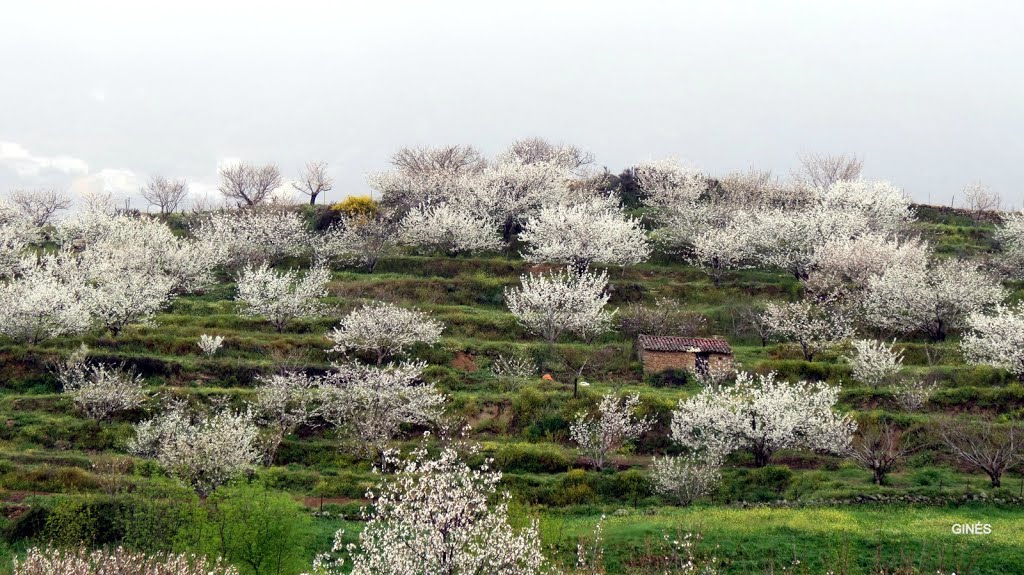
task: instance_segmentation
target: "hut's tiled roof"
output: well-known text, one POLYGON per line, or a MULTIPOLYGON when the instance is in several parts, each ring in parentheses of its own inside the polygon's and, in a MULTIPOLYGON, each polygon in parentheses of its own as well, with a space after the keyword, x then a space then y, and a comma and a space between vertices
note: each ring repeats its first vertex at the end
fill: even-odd
POLYGON ((727 341, 717 338, 699 338, 668 336, 660 336, 640 335, 638 339, 642 349, 650 351, 675 352, 705 352, 725 354, 731 354, 732 350, 727 341))

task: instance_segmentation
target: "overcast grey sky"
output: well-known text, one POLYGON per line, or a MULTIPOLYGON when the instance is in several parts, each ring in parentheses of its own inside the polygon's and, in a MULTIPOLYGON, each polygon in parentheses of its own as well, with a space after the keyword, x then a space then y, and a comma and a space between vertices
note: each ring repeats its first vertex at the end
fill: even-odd
POLYGON ((712 2, 560 1, 444 2, 179 1, 164 2, 1 0, 0 67, 0 190, 42 184, 130 191, 153 172, 190 179, 197 193, 215 189, 217 164, 233 158, 277 162, 289 177, 308 159, 326 160, 338 182, 328 199, 366 192, 365 173, 385 168, 390 154, 401 145, 469 143, 491 155, 519 137, 540 136, 590 149, 601 164, 616 172, 636 161, 672 155, 715 174, 753 166, 787 174, 801 151, 856 152, 864 156, 866 177, 890 179, 920 201, 946 202, 966 183, 982 180, 1018 209, 1024 202, 1024 33, 1024 4, 1017 2, 712 2))

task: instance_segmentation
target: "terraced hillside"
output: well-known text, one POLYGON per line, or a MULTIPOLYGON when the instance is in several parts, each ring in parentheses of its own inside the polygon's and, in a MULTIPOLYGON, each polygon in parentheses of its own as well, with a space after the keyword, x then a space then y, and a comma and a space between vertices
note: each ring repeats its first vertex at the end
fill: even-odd
MULTIPOLYGON (((788 572, 862 572, 901 565, 975 573, 1024 573, 1024 477, 1015 469, 993 490, 987 477, 961 466, 934 440, 935 421, 952 413, 983 412, 1002 419, 1018 419, 1024 406, 1024 387, 1006 371, 964 364, 955 335, 944 341, 900 340, 906 370, 939 386, 924 408, 912 413, 902 410, 887 387, 867 387, 852 381, 842 346, 804 362, 797 345, 765 341, 747 319, 767 301, 797 299, 802 286, 789 275, 761 270, 728 272, 718 287, 701 270, 663 256, 647 264, 609 270, 611 302, 622 318, 667 299, 699 335, 720 335, 728 340, 742 369, 841 385, 840 409, 855 411, 859 419, 889 420, 929 438, 880 485, 850 459, 801 451, 778 453, 770 466, 755 468, 749 454, 732 454, 716 491, 689 507, 677 507, 654 491, 648 472, 651 456, 679 452, 668 436, 672 408, 701 387, 683 372, 645 377, 631 338, 619 330, 585 343, 564 338, 547 358, 545 343, 522 328, 504 304, 504 288, 517 285, 521 274, 542 269, 516 257, 387 257, 372 272, 334 268, 325 303, 332 311, 313 321, 297 321, 281 334, 263 320, 238 315, 233 280, 225 274, 208 293, 180 297, 156 317, 156 327, 130 327, 120 334, 57 339, 38 345, 0 344, 0 492, 4 502, 4 547, 8 554, 40 541, 118 543, 149 549, 217 550, 212 533, 225 517, 259 517, 259 511, 303 515, 284 531, 258 535, 288 543, 288 557, 277 569, 251 567, 250 573, 296 573, 344 527, 350 542, 358 531, 365 492, 377 482, 371 461, 344 454, 326 426, 308 425, 286 438, 273 464, 256 469, 242 484, 213 497, 220 516, 151 462, 125 454, 134 425, 170 396, 205 405, 223 398, 239 408, 252 396, 255 376, 286 369, 323 372, 335 358, 325 334, 346 313, 370 298, 418 308, 446 324, 440 345, 416 347, 411 355, 430 363, 424 374, 451 398, 447 408, 453 431, 470 425, 469 436, 484 448, 476 463, 491 456, 513 498, 516 521, 540 518, 543 540, 556 556, 572 562, 579 539, 588 537, 603 514, 608 573, 656 570, 664 536, 689 531, 703 533, 700 553, 721 556, 726 573, 787 568, 788 572), (141 373, 152 398, 146 406, 102 424, 83 417, 59 388, 52 367, 84 342, 96 361, 126 364, 141 373), (605 391, 640 394, 642 414, 656 419, 652 429, 614 456, 609 470, 590 470, 569 439, 569 425, 579 411, 592 409, 605 391), (492 361, 512 353, 544 361, 549 377, 501 378, 491 372, 492 361), (195 344, 202 333, 225 336, 223 350, 206 358, 195 344), (954 536, 953 523, 991 523, 991 536, 954 536), (574 395, 572 383, 578 378, 588 383, 574 395)), ((991 225, 948 210, 919 207, 919 229, 940 254, 984 259, 993 248, 991 225)), ((424 429, 406 428, 401 447, 421 442, 424 429)), ((281 267, 309 265, 296 259, 281 267)), ((1023 293, 1014 283, 1012 301, 1023 293)))

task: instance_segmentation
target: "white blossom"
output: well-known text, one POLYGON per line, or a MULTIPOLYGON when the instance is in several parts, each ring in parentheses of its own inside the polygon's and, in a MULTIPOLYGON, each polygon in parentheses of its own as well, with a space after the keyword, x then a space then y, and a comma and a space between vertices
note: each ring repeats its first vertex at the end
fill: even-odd
POLYGON ((241 314, 248 316, 263 317, 281 333, 291 321, 299 318, 316 316, 323 312, 323 307, 319 300, 327 294, 326 285, 331 277, 329 271, 321 266, 314 266, 301 276, 298 270, 276 271, 264 263, 258 267, 248 267, 242 273, 237 282, 238 293, 235 299, 241 304, 241 314))
POLYGON ((888 269, 881 275, 870 279, 863 300, 864 320, 870 325, 895 333, 923 332, 934 340, 944 339, 949 330, 962 327, 968 315, 1000 302, 1006 295, 1005 290, 993 279, 969 262, 952 260, 920 267, 901 266, 888 269))
POLYGON ((1019 378, 1024 379, 1024 305, 1018 303, 1012 306, 997 305, 992 315, 976 312, 969 315, 966 321, 970 331, 963 336, 960 346, 965 357, 970 363, 990 366, 1006 370, 1019 378))
POLYGON ((860 293, 867 287, 869 280, 894 267, 921 267, 927 264, 929 253, 928 244, 919 240, 901 240, 873 232, 858 236, 852 239, 844 238, 830 240, 817 248, 812 256, 811 271, 805 285, 812 291, 818 293, 825 293, 841 289, 860 293))
POLYGON ((267 208, 238 210, 226 210, 209 214, 193 232, 200 244, 217 253, 217 259, 232 269, 239 269, 249 265, 257 265, 261 263, 276 263, 284 258, 304 254, 312 241, 305 225, 297 213, 281 209, 267 208))
POLYGON ((848 359, 852 367, 852 375, 855 380, 870 386, 875 387, 893 378, 901 370, 903 360, 902 351, 894 349, 894 342, 887 344, 881 341, 857 339, 850 342, 855 351, 854 357, 848 359))
POLYGON ((609 197, 597 197, 588 201, 569 204, 555 203, 544 204, 535 215, 527 219, 518 239, 530 245, 523 255, 527 261, 562 263, 569 264, 574 270, 585 270, 593 262, 615 265, 631 265, 645 261, 650 257, 651 250, 639 220, 627 218, 614 200, 609 197))
POLYGON ((189 554, 161 554, 148 555, 123 548, 88 550, 83 547, 69 549, 45 547, 33 547, 28 549, 23 558, 14 557, 13 562, 13 575, 238 575, 237 569, 220 561, 210 561, 205 556, 189 554))
POLYGON ((504 240, 509 241, 513 232, 544 203, 566 198, 569 194, 568 183, 572 176, 561 166, 544 162, 530 163, 514 162, 504 162, 488 168, 466 181, 458 196, 458 203, 478 215, 496 222, 504 240))
POLYGON ((541 138, 526 138, 515 142, 506 150, 498 154, 494 161, 499 164, 516 164, 529 165, 542 164, 553 165, 568 171, 575 171, 593 162, 593 155, 573 145, 561 144, 554 144, 541 138))
POLYGON ((891 233, 900 231, 915 218, 911 205, 911 198, 900 189, 885 181, 859 180, 839 180, 820 192, 821 203, 826 207, 840 212, 849 211, 857 212, 864 217, 869 229, 876 232, 891 233))
POLYGON ((90 349, 83 343, 76 351, 56 366, 55 374, 65 393, 71 396, 76 405, 90 418, 98 420, 105 420, 115 413, 134 409, 142 405, 146 396, 141 376, 132 371, 117 367, 88 363, 90 349))
POLYGON ((240 474, 257 462, 261 455, 258 445, 258 430, 251 413, 224 411, 210 415, 188 413, 180 406, 175 406, 164 414, 136 425, 136 436, 129 445, 129 451, 137 455, 154 458, 168 472, 191 486, 201 496, 209 495, 214 489, 240 474))
POLYGON ((401 355, 417 342, 432 345, 438 341, 445 325, 432 319, 425 313, 416 309, 408 309, 384 302, 372 302, 354 310, 341 320, 341 324, 326 335, 335 344, 329 351, 346 354, 350 352, 364 352, 373 354, 378 365, 386 358, 401 355))
POLYGON ((598 273, 586 272, 580 274, 563 271, 521 276, 521 288, 505 288, 505 299, 509 308, 523 327, 541 336, 551 345, 564 333, 569 332, 586 339, 610 329, 614 312, 605 311, 605 306, 610 296, 607 290, 607 272, 598 273))
POLYGON ((570 429, 570 438, 580 446, 580 450, 597 469, 603 469, 609 456, 621 447, 626 441, 637 439, 653 425, 651 419, 635 417, 635 412, 640 403, 639 394, 630 395, 621 400, 613 394, 606 394, 598 406, 598 416, 593 418, 586 412, 579 412, 570 429))
POLYGON ((168 226, 157 218, 147 217, 114 216, 102 211, 89 210, 61 223, 57 230, 58 240, 63 246, 81 251, 84 266, 90 272, 95 268, 126 269, 137 275, 163 275, 172 280, 174 293, 198 293, 215 282, 214 269, 220 262, 218 251, 211 246, 190 238, 176 236, 168 226))
POLYGON ((460 206, 447 202, 428 205, 422 204, 411 209, 401 223, 400 235, 402 243, 426 252, 439 252, 452 256, 462 253, 500 250, 504 245, 497 232, 497 224, 492 220, 479 216, 460 206))
POLYGON ((738 212, 728 223, 720 227, 710 227, 692 236, 692 253, 690 260, 709 274, 716 285, 720 285, 722 276, 726 270, 747 268, 755 254, 755 245, 751 235, 751 227, 754 223, 746 212, 738 212))
POLYGON ((829 349, 841 341, 849 337, 853 332, 850 322, 841 308, 830 302, 820 303, 805 300, 796 302, 769 303, 765 308, 763 318, 766 323, 769 334, 783 340, 797 342, 800 346, 805 360, 810 361, 818 354, 829 349))
POLYGON ((384 452, 389 441, 398 435, 403 425, 429 426, 440 422, 445 398, 432 383, 422 381, 420 377, 425 363, 388 364, 379 368, 350 363, 335 365, 335 370, 319 381, 319 393, 321 404, 321 416, 344 433, 351 441, 354 451, 363 455, 379 455, 384 452))
POLYGON ((865 214, 854 210, 846 210, 818 204, 806 208, 791 210, 774 209, 756 213, 751 224, 751 229, 757 232, 751 237, 757 252, 757 258, 761 264, 779 268, 788 272, 798 279, 807 279, 815 261, 815 252, 830 241, 847 241, 871 229, 865 214))
POLYGON ((911 412, 920 410, 928 401, 934 393, 937 387, 936 383, 917 379, 910 379, 896 383, 893 388, 894 397, 902 409, 911 412))
POLYGON ((269 376, 257 377, 258 385, 255 397, 251 405, 253 411, 258 421, 267 427, 269 433, 265 445, 267 464, 272 463, 283 438, 293 433, 301 426, 309 422, 315 413, 314 401, 315 397, 314 390, 318 384, 318 380, 298 372, 288 372, 269 376))
POLYGON ((673 499, 681 505, 686 505, 711 492, 717 485, 721 478, 720 470, 721 462, 717 455, 708 455, 690 454, 682 456, 674 456, 656 457, 652 459, 652 477, 655 488, 658 492, 673 499))
POLYGON ((47 255, 38 260, 32 259, 24 261, 20 266, 19 277, 0 284, 0 333, 16 341, 35 344, 52 338, 79 334, 88 330, 91 324, 90 310, 85 300, 84 282, 75 272, 75 266, 68 264, 66 255, 47 255))
POLYGON ((1002 223, 994 230, 994 237, 998 241, 1001 252, 1000 260, 1011 277, 1018 279, 1024 279, 1024 213, 1018 212, 1004 215, 1002 223))
POLYGON ((31 218, 12 204, 6 201, 0 200, 0 278, 11 275, 16 271, 28 247, 42 239, 40 228, 33 224, 31 218))
POLYGON ((711 454, 727 454, 740 449, 752 451, 757 466, 767 465, 773 453, 781 449, 807 449, 844 454, 856 425, 850 416, 837 413, 834 409, 839 393, 839 388, 803 381, 789 383, 777 380, 775 374, 759 375, 739 373, 734 386, 704 389, 695 396, 681 401, 673 416, 671 427, 673 439, 685 447, 711 454))
POLYGON ((403 463, 391 457, 391 464, 400 466, 396 475, 382 482, 374 493, 368 494, 374 501, 372 513, 364 511, 367 521, 359 536, 358 544, 342 546, 340 533, 336 538, 335 551, 345 552, 340 559, 333 561, 322 555, 315 566, 332 575, 341 574, 345 556, 351 557, 351 575, 411 575, 434 574, 467 575, 536 575, 541 573, 544 562, 537 522, 533 521, 525 528, 517 530, 510 525, 508 506, 511 497, 506 493, 498 494, 497 487, 502 475, 485 464, 481 469, 470 468, 453 447, 445 447, 435 459, 429 459, 425 447, 414 451, 410 460, 403 463))
POLYGON ((344 216, 338 224, 329 228, 314 244, 314 250, 318 259, 325 261, 336 261, 344 264, 364 267, 367 271, 372 272, 381 258, 391 252, 397 244, 399 233, 398 225, 392 222, 389 218, 378 215, 355 214, 344 216))
POLYGON ((213 357, 222 346, 224 340, 224 336, 211 336, 207 334, 201 334, 197 344, 203 353, 208 357, 213 357))

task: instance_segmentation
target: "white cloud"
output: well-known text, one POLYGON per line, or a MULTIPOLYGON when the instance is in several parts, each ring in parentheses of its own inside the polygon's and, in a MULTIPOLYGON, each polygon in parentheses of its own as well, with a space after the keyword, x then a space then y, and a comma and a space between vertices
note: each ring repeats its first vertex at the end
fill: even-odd
POLYGON ((225 169, 236 166, 242 163, 241 159, 237 157, 224 157, 219 159, 217 165, 217 172, 218 174, 225 169))
POLYGON ((35 177, 50 172, 57 172, 67 174, 86 174, 89 170, 88 164, 83 160, 68 155, 47 156, 33 155, 28 149, 21 145, 13 142, 0 141, 0 165, 5 165, 13 169, 19 177, 35 177))
POLYGON ((71 184, 70 188, 73 193, 82 196, 101 194, 109 194, 116 198, 135 196, 144 183, 143 177, 133 171, 126 169, 115 169, 105 168, 95 173, 75 179, 71 184))

